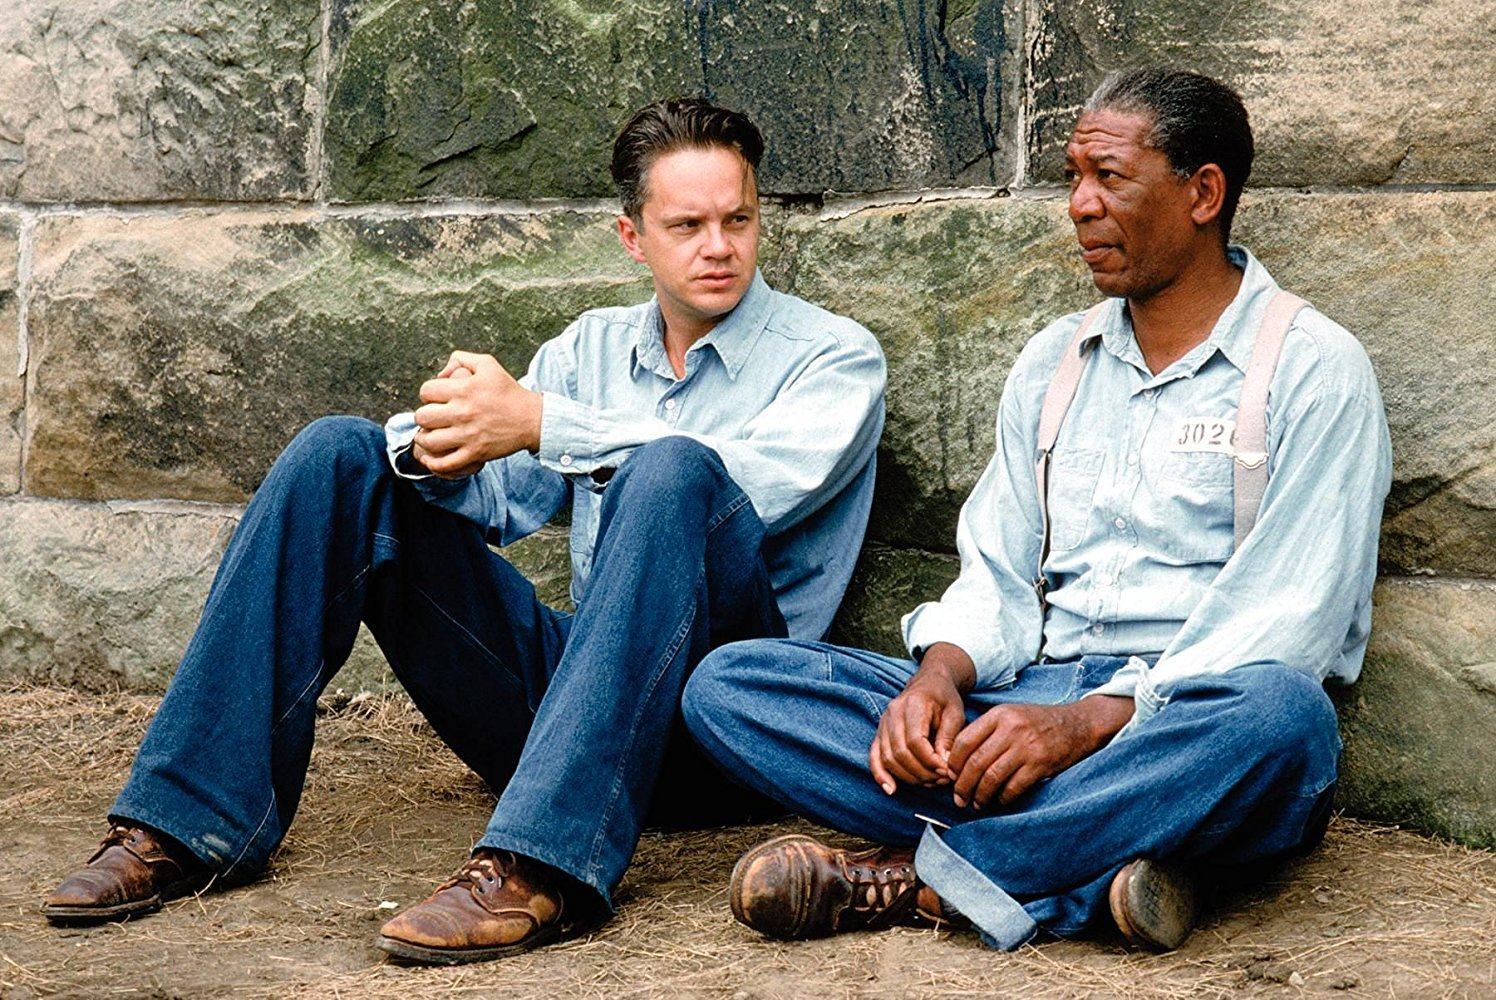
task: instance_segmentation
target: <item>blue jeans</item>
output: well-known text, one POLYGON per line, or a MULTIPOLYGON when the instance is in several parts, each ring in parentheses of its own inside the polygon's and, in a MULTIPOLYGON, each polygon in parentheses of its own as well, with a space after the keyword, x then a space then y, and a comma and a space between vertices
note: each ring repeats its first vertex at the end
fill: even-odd
MULTIPOLYGON (((1040 930, 1069 936, 1106 917, 1109 882, 1124 864, 1136 858, 1171 859, 1227 868, 1267 862, 1309 849, 1321 838, 1329 816, 1340 744, 1332 705, 1317 681, 1284 667, 1250 666, 1183 684, 1155 717, 1031 791, 1011 807, 984 814, 954 806, 950 788, 901 788, 889 797, 869 775, 867 756, 880 716, 916 668, 910 661, 820 643, 766 640, 733 644, 708 655, 687 684, 683 706, 689 730, 730 775, 819 823, 884 845, 918 847, 914 864, 920 877, 972 921, 990 945, 1013 950, 1040 930), (950 827, 943 832, 916 817, 918 813, 950 827)), ((1072 701, 1108 680, 1125 659, 1096 656, 1069 663, 1042 662, 1023 669, 1014 685, 968 699, 968 721, 998 703, 1056 704, 1072 701)))
POLYGON ((761 553, 764 525, 713 451, 683 436, 644 445, 622 464, 606 488, 588 593, 574 617, 546 607, 525 577, 487 546, 479 526, 430 504, 389 469, 382 428, 361 418, 334 417, 313 422, 289 444, 258 489, 222 559, 195 632, 110 815, 155 827, 184 844, 226 880, 242 879, 263 867, 296 813, 310 756, 317 696, 347 658, 361 620, 367 623, 401 683, 448 747, 501 795, 481 844, 520 852, 553 866, 594 890, 606 906, 632 855, 658 783, 665 789, 654 815, 704 815, 743 801, 695 746, 679 723, 679 698, 689 672, 711 648, 729 641, 786 634, 761 553))

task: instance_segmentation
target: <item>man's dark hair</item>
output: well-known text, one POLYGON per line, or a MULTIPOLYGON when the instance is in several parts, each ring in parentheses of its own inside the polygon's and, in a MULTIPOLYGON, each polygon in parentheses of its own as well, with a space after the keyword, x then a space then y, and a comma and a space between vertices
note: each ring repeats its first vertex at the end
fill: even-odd
POLYGON ((1223 242, 1229 238, 1232 221, 1253 162, 1254 143, 1246 109, 1239 94, 1221 82, 1201 74, 1159 67, 1143 67, 1110 73, 1088 99, 1084 111, 1110 110, 1151 116, 1154 122, 1147 143, 1165 154, 1177 175, 1187 178, 1206 163, 1216 163, 1225 175, 1226 191, 1219 219, 1223 242))
POLYGON ((651 165, 662 155, 682 149, 722 147, 737 151, 756 173, 764 146, 762 135, 749 118, 741 113, 718 106, 702 98, 667 98, 642 107, 621 128, 614 143, 610 173, 618 189, 623 212, 638 222, 646 194, 646 174, 651 165))

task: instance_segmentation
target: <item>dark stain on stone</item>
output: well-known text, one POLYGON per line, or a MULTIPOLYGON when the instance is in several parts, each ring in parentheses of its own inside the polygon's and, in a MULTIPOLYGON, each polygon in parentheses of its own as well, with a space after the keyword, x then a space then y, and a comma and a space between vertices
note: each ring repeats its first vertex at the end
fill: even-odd
POLYGON ((919 74, 923 101, 938 125, 948 173, 953 179, 972 166, 986 159, 988 180, 997 183, 995 157, 998 150, 998 124, 988 110, 1001 107, 1001 76, 988 73, 987 62, 1000 60, 1005 38, 1002 3, 978 3, 972 15, 972 56, 963 55, 950 39, 949 3, 945 0, 935 2, 933 12, 927 0, 899 1, 899 10, 909 57, 919 74), (974 112, 980 135, 980 151, 975 155, 964 154, 957 144, 961 132, 959 117, 974 112), (946 92, 954 95, 957 101, 949 102, 941 98, 946 92))

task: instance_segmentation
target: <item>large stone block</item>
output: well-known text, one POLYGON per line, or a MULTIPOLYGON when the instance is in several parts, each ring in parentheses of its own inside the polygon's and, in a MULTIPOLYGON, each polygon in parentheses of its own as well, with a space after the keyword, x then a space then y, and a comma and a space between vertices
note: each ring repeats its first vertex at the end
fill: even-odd
POLYGON ((1344 185, 1489 182, 1489 135, 1496 126, 1496 96, 1479 66, 1489 66, 1491 38, 1496 37, 1496 6, 1448 0, 1391 4, 1378 0, 1267 0, 1224 7, 1206 0, 1026 0, 1031 35, 1028 72, 1032 113, 1028 142, 1032 173, 1043 180, 1059 180, 1065 142, 1084 101, 1106 71, 1144 64, 1170 64, 1220 77, 1242 92, 1252 118, 1259 154, 1252 179, 1260 186, 1344 185))
MULTIPOLYGON (((0 501, 0 564, 7 568, 0 586, 0 684, 23 682, 64 685, 91 690, 163 691, 193 632, 220 557, 237 524, 239 508, 175 503, 109 504, 13 499, 0 501)), ((542 599, 563 608, 570 572, 565 532, 548 529, 503 551, 536 585, 542 599)), ((349 661, 332 683, 352 692, 392 684, 386 662, 364 629, 349 661)))
POLYGON ((325 217, 304 213, 239 213, 161 217, 50 217, 37 224, 33 298, 30 311, 32 386, 28 419, 27 490, 36 494, 101 499, 165 497, 235 502, 245 499, 298 428, 319 415, 345 411, 379 420, 416 404, 415 392, 456 347, 492 353, 515 372, 523 372, 536 346, 588 307, 638 301, 649 296, 647 273, 623 255, 607 215, 560 211, 514 216, 444 216, 400 219, 325 217))
POLYGON ((334 0, 326 141, 330 194, 344 200, 380 200, 479 195, 523 198, 611 194, 607 168, 612 137, 629 112, 648 101, 677 94, 703 94, 753 115, 769 140, 760 185, 767 191, 792 194, 1008 182, 1011 174, 1015 96, 1002 83, 1016 78, 1016 12, 997 0, 927 5, 878 0, 837 0, 650 4, 503 0, 482 4, 433 4, 420 0, 334 0))
POLYGON ((1339 803, 1357 815, 1410 824, 1480 846, 1496 847, 1496 660, 1496 582, 1386 579, 1378 585, 1371 642, 1362 679, 1351 688, 1333 692, 1340 708, 1345 745, 1339 803))
MULTIPOLYGON (((784 254, 793 291, 863 321, 882 341, 890 365, 889 410, 870 537, 893 545, 952 549, 957 511, 993 452, 995 411, 1004 379, 1021 345, 1049 321, 1098 297, 1076 255, 1062 201, 992 199, 863 209, 841 218, 796 217, 788 226, 784 254)), ((1485 268, 1496 249, 1496 197, 1489 192, 1397 195, 1263 195, 1246 201, 1237 232, 1287 287, 1300 292, 1363 340, 1377 368, 1393 434, 1396 482, 1387 509, 1383 553, 1385 566, 1401 572, 1429 569, 1496 574, 1496 428, 1488 418, 1491 379, 1488 355, 1496 345, 1488 320, 1492 305, 1485 268)))
POLYGON ((182 198, 247 200, 303 197, 310 194, 311 90, 322 23, 319 0, 156 0, 147 4, 125 0, 8 0, 0 34, 0 196, 35 201, 145 201, 182 198))
POLYGON ((959 560, 954 555, 909 549, 896 549, 874 543, 864 547, 845 598, 834 621, 829 640, 837 644, 867 649, 893 656, 907 656, 900 627, 901 618, 921 603, 937 599, 959 574, 959 560))
POLYGON ((20 484, 21 432, 24 406, 24 380, 18 373, 20 360, 18 270, 20 224, 16 216, 0 214, 0 494, 16 492, 20 484))

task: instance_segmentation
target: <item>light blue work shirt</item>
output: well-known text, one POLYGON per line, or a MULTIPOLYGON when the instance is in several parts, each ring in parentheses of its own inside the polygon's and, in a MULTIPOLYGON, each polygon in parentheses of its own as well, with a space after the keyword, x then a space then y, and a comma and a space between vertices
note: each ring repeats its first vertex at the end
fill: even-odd
POLYGON ((1368 638, 1381 509, 1390 484, 1390 444, 1383 406, 1369 358, 1351 334, 1310 307, 1299 312, 1286 337, 1267 405, 1269 482, 1255 527, 1239 551, 1233 552, 1233 478, 1229 439, 1253 342, 1277 284, 1248 250, 1232 245, 1228 255, 1244 273, 1240 288, 1206 340, 1155 376, 1144 361, 1123 299, 1109 299, 1087 336, 1093 350, 1054 449, 1050 474, 1051 551, 1043 566, 1051 606, 1046 620, 1032 584, 1042 542, 1035 473, 1039 411, 1062 352, 1072 343, 1082 312, 1052 323, 1026 345, 1007 380, 997 418, 997 449, 958 518, 959 577, 939 601, 923 604, 903 619, 904 638, 913 653, 943 640, 964 649, 975 662, 979 689, 1005 686, 1040 652, 1058 662, 1098 653, 1133 657, 1112 681, 1092 693, 1135 697, 1134 725, 1157 712, 1179 680, 1248 664, 1283 664, 1318 678, 1356 679, 1368 638))
POLYGON ((763 555, 790 637, 819 640, 828 629, 848 582, 864 535, 874 484, 874 457, 884 418, 885 362, 875 338, 858 323, 771 288, 758 273, 736 308, 685 353, 685 374, 677 378, 667 357, 658 302, 588 311, 537 351, 521 384, 544 394, 539 453, 522 452, 488 463, 474 476, 456 480, 410 474, 399 455, 410 447, 416 430, 412 413, 397 414, 386 423, 387 449, 397 472, 413 481, 427 500, 482 525, 492 544, 507 545, 537 530, 571 500, 570 545, 573 601, 584 603, 606 483, 592 473, 618 467, 635 448, 662 437, 682 434, 714 449, 769 531, 763 555))

